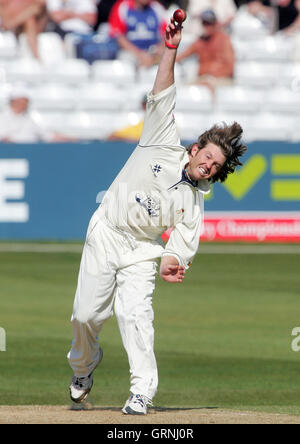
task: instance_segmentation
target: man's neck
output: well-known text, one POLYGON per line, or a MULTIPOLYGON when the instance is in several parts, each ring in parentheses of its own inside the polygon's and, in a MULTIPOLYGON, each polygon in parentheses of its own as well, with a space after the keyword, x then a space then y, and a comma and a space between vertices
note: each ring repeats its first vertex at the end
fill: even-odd
POLYGON ((184 169, 184 174, 187 180, 195 187, 197 186, 198 182, 197 180, 193 179, 190 175, 188 170, 189 164, 186 164, 185 168, 184 169))

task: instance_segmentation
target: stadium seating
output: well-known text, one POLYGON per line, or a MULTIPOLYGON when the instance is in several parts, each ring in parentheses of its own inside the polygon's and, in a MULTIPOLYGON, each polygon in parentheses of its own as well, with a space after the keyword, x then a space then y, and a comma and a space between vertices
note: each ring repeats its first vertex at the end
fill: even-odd
POLYGON ((297 33, 295 37, 294 35, 293 47, 293 51, 292 58, 295 63, 300 63, 300 33, 297 33))
POLYGON ((60 111, 54 110, 56 111, 44 110, 34 110, 30 113, 33 119, 40 127, 45 129, 52 133, 66 134, 65 127, 65 120, 67 115, 64 111, 60 111))
MULTIPOLYGON (((31 91, 31 108, 37 120, 40 124, 60 132, 66 132, 74 137, 98 139, 104 138, 116 129, 138 122, 143 117, 142 102, 143 98, 152 88, 157 70, 157 65, 150 68, 137 68, 136 61, 130 53, 121 50, 116 60, 98 60, 90 64, 85 60, 76 58, 74 48, 74 36, 67 37, 64 44, 57 34, 49 32, 39 34, 39 48, 41 62, 33 58, 24 35, 19 35, 19 42, 12 32, 0 32, 0 109, 4 108, 9 96, 9 92, 13 84, 22 83, 31 91)), ((231 35, 236 57, 234 83, 230 86, 218 86, 214 100, 210 91, 203 86, 192 85, 200 64, 195 55, 174 66, 177 90, 176 119, 182 138, 186 140, 195 140, 199 134, 217 122, 240 122, 244 128, 246 138, 250 140, 259 139, 300 140, 300 132, 297 122, 300 106, 300 37, 287 37, 279 33, 271 35, 269 29, 259 20, 248 13, 246 7, 241 7, 232 23, 231 35)), ((179 51, 183 50, 195 40, 196 36, 185 32, 179 51)))
POLYGON ((296 120, 296 123, 292 133, 290 134, 289 139, 292 142, 296 143, 300 143, 300 128, 298 123, 296 120))
POLYGON ((128 85, 128 87, 126 88, 122 88, 123 93, 127 96, 127 99, 124 104, 124 110, 127 110, 128 112, 135 111, 140 111, 142 108, 142 103, 144 99, 145 96, 152 90, 153 84, 143 83, 139 83, 132 85, 128 85))
POLYGON ((236 112, 259 112, 263 104, 264 98, 264 93, 255 89, 250 89, 246 87, 245 88, 237 86, 224 86, 217 89, 216 96, 216 106, 219 111, 236 112))
MULTIPOLYGON (((106 111, 76 111, 72 113, 69 113, 64 116, 64 133, 69 136, 89 140, 93 140, 106 139, 114 130, 127 126, 130 118, 127 113, 122 113, 104 110, 106 111)), ((134 122, 137 123, 137 118, 135 114, 134 118, 134 122)))
POLYGON ((73 88, 58 84, 54 83, 49 84, 41 85, 36 88, 32 89, 31 101, 31 105, 32 109, 39 110, 53 110, 51 111, 72 110, 77 104, 77 98, 73 88))
MULTIPOLYGON (((61 61, 66 58, 66 52, 62 40, 58 34, 53 32, 45 32, 39 34, 38 39, 38 49, 41 62, 46 65, 50 65, 61 61)), ((19 37, 19 53, 22 58, 33 58, 33 56, 28 45, 26 37, 23 33, 19 37)))
POLYGON ((270 31, 266 25, 260 20, 249 13, 248 12, 246 7, 242 6, 238 10, 234 19, 231 25, 232 31, 233 36, 241 40, 250 40, 255 39, 269 35, 270 31))
POLYGON ((1 82, 0 85, 0 110, 2 110, 5 106, 9 97, 9 96, 11 89, 11 85, 7 83, 1 82))
POLYGON ((175 111, 175 117, 180 136, 183 141, 188 141, 192 142, 197 140, 200 134, 201 134, 209 128, 208 117, 206 113, 183 112, 175 111))
POLYGON ((11 60, 17 57, 18 55, 18 49, 17 40, 15 36, 12 32, 6 31, 8 32, 0 32, 0 60, 2 59, 6 59, 11 60))
POLYGON ((131 84, 135 83, 136 79, 136 72, 135 65, 129 61, 113 60, 100 60, 92 63, 91 73, 93 81, 97 82, 101 82, 112 83, 116 85, 124 85, 131 84))
POLYGON ((127 101, 128 97, 125 90, 116 86, 113 84, 101 83, 97 82, 83 84, 78 91, 78 95, 77 108, 81 110, 103 110, 101 111, 109 110, 107 111, 113 110, 117 111, 123 109, 127 101))
POLYGON ((35 85, 39 84, 43 82, 45 78, 45 69, 42 64, 35 59, 27 58, 19 58, 21 59, 16 59, 6 66, 6 72, 7 78, 12 84, 21 82, 30 85, 35 85))
POLYGON ((212 101, 212 97, 210 92, 207 87, 201 86, 191 85, 189 86, 180 86, 177 88, 176 109, 183 112, 207 112, 211 111, 213 106, 212 101))
MULTIPOLYGON (((137 70, 137 79, 139 83, 150 85, 150 84, 153 85, 157 72, 157 65, 155 65, 149 68, 143 67, 142 67, 137 70)), ((177 84, 181 84, 183 80, 184 74, 183 69, 181 64, 176 64, 175 67, 175 75, 177 84)))
POLYGON ((265 141, 269 140, 284 141, 291 140, 293 136, 293 132, 296 126, 296 118, 285 114, 276 114, 267 112, 263 112, 258 114, 250 121, 246 131, 248 140, 254 140, 265 141))
POLYGON ((139 68, 137 71, 136 77, 138 82, 145 85, 153 85, 154 83, 157 71, 157 68, 158 67, 154 66, 149 68, 143 67, 139 68))
POLYGON ((265 63, 283 63, 292 61, 293 57, 293 46, 291 39, 279 36, 263 36, 257 39, 247 40, 242 40, 233 36, 232 41, 236 56, 237 61, 249 61, 265 63))
POLYGON ((88 63, 84 60, 76 59, 65 59, 67 60, 62 60, 58 63, 52 64, 46 67, 45 71, 49 82, 55 82, 60 83, 77 85, 83 82, 87 82, 90 78, 90 67, 88 63))
POLYGON ((69 136, 88 140, 88 139, 95 140, 104 137, 105 133, 102 128, 103 118, 102 116, 95 113, 91 114, 86 112, 75 112, 64 115, 64 133, 69 136))
POLYGON ((265 99, 264 110, 273 113, 277 113, 294 114, 299 115, 300 105, 300 87, 297 91, 293 91, 292 88, 284 87, 280 87, 273 90, 268 90, 265 95, 265 99))
POLYGON ((239 123, 242 127, 244 131, 244 136, 245 140, 250 140, 254 126, 253 122, 256 117, 256 114, 252 112, 250 113, 238 111, 220 111, 214 110, 213 112, 207 115, 207 127, 209 128, 216 124, 221 125, 224 123, 231 124, 235 122, 239 123))
POLYGON ((199 62, 196 56, 192 56, 192 57, 186 59, 181 62, 180 63, 182 70, 183 82, 186 83, 192 83, 197 76, 198 74, 199 66, 199 62))
POLYGON ((290 88, 294 91, 299 91, 300 89, 300 63, 288 63, 282 65, 280 75, 277 80, 277 84, 283 86, 290 88))
POLYGON ((282 71, 282 64, 278 63, 261 63, 253 61, 247 61, 236 63, 235 70, 235 80, 236 84, 246 87, 268 88, 273 86, 277 83, 282 71))

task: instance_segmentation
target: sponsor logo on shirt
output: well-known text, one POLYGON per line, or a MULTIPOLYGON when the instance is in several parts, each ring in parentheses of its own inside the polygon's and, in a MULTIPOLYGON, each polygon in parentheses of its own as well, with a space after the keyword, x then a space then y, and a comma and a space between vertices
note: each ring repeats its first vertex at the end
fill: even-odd
POLYGON ((139 193, 138 192, 135 196, 136 201, 147 211, 150 217, 155 217, 159 216, 160 204, 160 203, 156 201, 153 197, 148 194, 144 196, 143 196, 139 193))

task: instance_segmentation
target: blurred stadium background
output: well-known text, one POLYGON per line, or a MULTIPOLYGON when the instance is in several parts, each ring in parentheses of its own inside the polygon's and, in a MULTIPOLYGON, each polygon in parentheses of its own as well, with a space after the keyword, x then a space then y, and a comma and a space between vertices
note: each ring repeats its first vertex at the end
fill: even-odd
MULTIPOLYGON (((244 166, 224 185, 215 186, 206 203, 206 224, 198 256, 183 287, 174 289, 159 283, 155 300, 158 360, 161 371, 161 384, 157 402, 161 405, 214 406, 294 413, 300 414, 299 377, 299 357, 290 347, 292 329, 299 324, 300 157, 300 36, 270 35, 262 24, 241 8, 232 23, 231 34, 236 54, 235 85, 218 88, 214 104, 205 87, 187 85, 199 64, 193 59, 176 66, 178 97, 176 115, 183 142, 187 144, 215 122, 237 120, 243 125, 249 148, 244 166)), ((23 37, 18 43, 12 32, 0 32, 0 108, 5 108, 13 85, 21 83, 30 91, 31 111, 38 124, 53 132, 64 133, 81 141, 72 143, 0 144, 0 272, 1 294, 0 325, 7 333, 6 353, 0 353, 1 404, 67 404, 67 389, 70 373, 65 357, 71 340, 70 317, 82 245, 88 222, 101 197, 134 148, 132 143, 106 141, 108 135, 122 126, 139 122, 142 117, 141 98, 152 86, 156 69, 138 69, 122 51, 115 60, 100 60, 90 63, 74 56, 74 38, 69 38, 65 49, 56 33, 43 33, 38 37, 42 63, 31 57, 23 37)), ((106 356, 99 384, 95 389, 94 401, 102 405, 120 405, 127 396, 127 365, 114 319, 103 332, 103 340, 106 356)), ((193 40, 186 25, 182 48, 193 40)))
MULTIPOLYGON (((116 130, 141 121, 143 117, 141 102, 145 93, 151 89, 157 67, 138 68, 130 55, 120 49, 114 60, 96 60, 92 62, 75 57, 76 38, 73 34, 67 35, 65 47, 57 33, 45 32, 39 35, 40 62, 32 56, 24 34, 17 40, 13 32, 0 32, 0 108, 4 109, 15 85, 24 85, 30 96, 30 111, 37 124, 47 131, 75 138, 79 143, 69 144, 1 145, 1 164, 0 239, 83 239, 88 218, 96 206, 96 201, 133 150, 134 143, 118 145, 108 142, 107 138, 116 130)), ((188 84, 197 73, 198 61, 192 57, 176 65, 176 79, 178 90, 176 116, 183 143, 195 141, 200 133, 216 122, 237 120, 242 124, 249 149, 245 166, 223 187, 216 187, 206 205, 206 231, 203 239, 216 240, 273 240, 300 241, 300 198, 299 114, 300 104, 300 68, 299 33, 288 35, 279 32, 271 34, 268 28, 241 6, 231 24, 230 31, 236 59, 233 85, 217 88, 215 102, 207 87, 188 84)), ((183 34, 182 50, 192 42, 196 35, 189 33, 188 21, 183 34)), ((99 39, 107 37, 107 27, 105 23, 99 28, 99 39)), ((169 18, 176 5, 165 13, 169 18)))

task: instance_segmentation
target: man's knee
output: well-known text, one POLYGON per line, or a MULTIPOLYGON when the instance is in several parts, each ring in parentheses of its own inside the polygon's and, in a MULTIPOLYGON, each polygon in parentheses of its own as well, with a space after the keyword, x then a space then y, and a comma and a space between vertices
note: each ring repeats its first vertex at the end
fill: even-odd
POLYGON ((121 307, 116 304, 115 308, 115 312, 118 322, 129 326, 131 324, 135 325, 136 324, 141 324, 151 326, 153 322, 154 316, 153 312, 152 305, 147 304, 143 305, 144 304, 139 304, 134 307, 121 307))
POLYGON ((83 308, 75 311, 72 317, 72 322, 78 322, 79 324, 99 329, 103 323, 112 316, 112 312, 99 312, 83 308))

